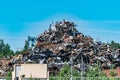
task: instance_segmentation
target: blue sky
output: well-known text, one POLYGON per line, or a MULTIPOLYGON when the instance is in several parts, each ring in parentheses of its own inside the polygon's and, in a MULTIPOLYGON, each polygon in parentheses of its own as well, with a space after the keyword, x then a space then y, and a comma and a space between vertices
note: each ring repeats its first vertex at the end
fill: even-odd
POLYGON ((43 32, 43 31, 48 29, 49 25, 53 20, 54 22, 59 20, 66 19, 72 21, 73 21, 78 25, 77 28, 78 30, 86 35, 89 35, 94 38, 100 40, 104 42, 109 42, 112 40, 117 41, 115 42, 120 42, 120 4, 119 6, 120 2, 119 0, 1 0, 0 3, 0 38, 4 39, 5 43, 9 43, 12 49, 15 51, 18 49, 22 49, 24 44, 24 42, 27 38, 28 35, 32 36, 36 36, 43 32))

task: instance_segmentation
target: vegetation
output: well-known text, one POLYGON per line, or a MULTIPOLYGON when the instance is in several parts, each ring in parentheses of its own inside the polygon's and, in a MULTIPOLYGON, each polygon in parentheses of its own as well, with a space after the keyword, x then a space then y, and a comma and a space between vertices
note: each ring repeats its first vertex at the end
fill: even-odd
MULTIPOLYGON (((58 74, 57 76, 62 77, 71 77, 71 69, 70 65, 66 64, 65 64, 58 74)), ((72 76, 75 77, 79 77, 80 75, 78 71, 74 69, 72 71, 72 76)))
POLYGON ((120 48, 120 44, 114 41, 110 41, 112 42, 108 44, 113 48, 116 49, 120 48))
POLYGON ((5 44, 3 39, 0 39, 0 58, 7 57, 14 55, 21 54, 25 52, 29 49, 28 44, 28 42, 26 40, 24 47, 24 49, 20 51, 16 51, 14 54, 13 50, 10 49, 10 45, 9 44, 5 44))
POLYGON ((114 77, 117 75, 117 72, 114 71, 114 65, 112 65, 112 69, 110 70, 110 74, 113 78, 114 77))
POLYGON ((25 43, 24 47, 23 52, 28 50, 29 48, 28 44, 29 46, 29 42, 27 41, 25 41, 25 43))
POLYGON ((29 49, 28 45, 29 45, 28 41, 25 41, 24 49, 20 51, 16 51, 15 54, 17 55, 18 54, 22 54, 28 50, 29 49))
POLYGON ((88 68, 88 72, 86 72, 86 77, 107 77, 105 73, 101 70, 98 64, 97 63, 94 67, 90 67, 88 68))
MULTIPOLYGON (((67 64, 65 64, 58 74, 56 76, 50 75, 51 79, 50 77, 50 80, 70 80, 71 74, 71 66, 67 64)), ((73 69, 72 72, 72 77, 79 77, 80 75, 80 74, 77 70, 73 69)))
POLYGON ((113 70, 111 70, 110 73, 111 76, 114 77, 118 74, 113 70))
MULTIPOLYGON (((85 78, 92 78, 93 76, 94 78, 98 78, 98 77, 104 77, 104 78, 107 78, 106 74, 100 68, 98 64, 95 65, 94 67, 89 67, 88 70, 84 72, 83 73, 82 77, 85 77, 85 78)), ((55 80, 56 78, 57 80, 69 80, 69 78, 71 77, 71 68, 70 65, 65 64, 56 77, 51 75, 51 74, 50 77, 53 77, 50 80, 55 80)), ((81 78, 81 72, 78 71, 74 69, 72 70, 72 76, 74 78, 76 77, 76 79, 73 80, 78 80, 78 78, 81 78)), ((90 79, 86 79, 86 80, 90 80, 90 79)), ((99 80, 102 80, 102 79, 99 79, 99 80)), ((92 79, 91 80, 92 80, 92 79)))
POLYGON ((7 73, 6 80, 11 80, 12 76, 12 71, 8 71, 7 73))
POLYGON ((7 57, 13 55, 14 55, 14 53, 10 48, 9 44, 5 44, 3 40, 1 38, 0 41, 0 58, 7 57))

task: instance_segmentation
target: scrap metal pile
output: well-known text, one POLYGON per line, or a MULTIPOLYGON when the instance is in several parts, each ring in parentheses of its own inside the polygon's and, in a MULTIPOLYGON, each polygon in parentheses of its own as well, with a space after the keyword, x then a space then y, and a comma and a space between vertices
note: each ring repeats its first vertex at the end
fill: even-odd
POLYGON ((48 64, 48 68, 50 72, 51 73, 55 74, 61 69, 64 64, 71 64, 71 61, 74 68, 75 67, 79 70, 81 71, 81 68, 82 60, 84 65, 85 65, 84 68, 88 65, 92 65, 91 66, 98 62, 100 62, 101 69, 107 69, 111 68, 112 64, 115 64, 115 68, 120 67, 120 52, 119 50, 115 50, 113 49, 108 45, 99 41, 95 41, 94 39, 89 36, 87 36, 78 31, 75 27, 76 26, 73 22, 69 22, 69 21, 64 20, 61 22, 57 22, 54 24, 50 24, 50 25, 49 29, 44 32, 44 33, 39 35, 36 40, 36 45, 30 50, 24 54, 23 55, 23 59, 25 63, 29 62, 34 63, 46 63, 48 64))
POLYGON ((20 64, 25 62, 22 62, 22 55, 14 55, 16 56, 12 56, 7 58, 0 58, 0 77, 5 77, 9 74, 7 73, 13 70, 14 63, 15 64, 20 64))

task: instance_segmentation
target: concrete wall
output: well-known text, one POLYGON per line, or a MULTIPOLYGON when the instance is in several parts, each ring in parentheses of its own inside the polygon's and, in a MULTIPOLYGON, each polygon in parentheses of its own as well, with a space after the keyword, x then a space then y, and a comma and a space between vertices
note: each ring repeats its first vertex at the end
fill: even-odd
POLYGON ((13 71, 12 74, 12 80, 14 80, 15 76, 15 71, 13 71))
MULTIPOLYGON (((23 74, 25 77, 26 78, 48 78, 49 76, 49 74, 47 70, 47 64, 21 64, 21 69, 19 73, 19 80, 23 74)), ((14 78, 11 80, 14 80, 15 74, 15 67, 14 70, 12 74, 14 75, 12 77, 14 78)))
POLYGON ((15 69, 17 65, 14 65, 14 70, 12 72, 12 80, 14 80, 15 76, 15 69))

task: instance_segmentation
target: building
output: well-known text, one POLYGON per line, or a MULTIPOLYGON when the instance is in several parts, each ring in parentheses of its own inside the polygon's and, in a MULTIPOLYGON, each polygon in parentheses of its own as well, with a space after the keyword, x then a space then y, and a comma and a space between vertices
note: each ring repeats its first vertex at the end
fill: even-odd
POLYGON ((49 72, 47 70, 47 64, 17 64, 19 65, 14 65, 14 69, 12 73, 12 80, 27 80, 31 78, 35 78, 39 80, 49 80, 49 72))

